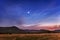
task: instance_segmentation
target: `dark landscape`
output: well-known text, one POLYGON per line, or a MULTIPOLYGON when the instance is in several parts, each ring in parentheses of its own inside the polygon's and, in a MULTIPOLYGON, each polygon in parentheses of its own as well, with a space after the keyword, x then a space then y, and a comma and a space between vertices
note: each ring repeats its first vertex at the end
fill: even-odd
POLYGON ((52 31, 44 29, 36 30, 31 30, 25 29, 21 29, 15 26, 10 26, 12 27, 0 27, 0 34, 34 34, 47 33, 60 33, 60 29, 52 31))
POLYGON ((26 30, 22 29, 21 29, 15 26, 10 26, 12 27, 0 27, 0 40, 60 40, 60 30, 55 30, 53 31, 44 29, 36 30, 30 30, 24 29, 26 30))

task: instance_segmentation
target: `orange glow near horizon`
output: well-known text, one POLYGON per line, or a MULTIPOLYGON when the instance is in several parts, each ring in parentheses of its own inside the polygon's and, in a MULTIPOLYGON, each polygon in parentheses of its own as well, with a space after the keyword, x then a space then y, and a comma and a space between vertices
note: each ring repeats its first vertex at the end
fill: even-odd
POLYGON ((31 25, 22 25, 22 27, 20 28, 25 29, 34 30, 38 30, 43 29, 52 31, 55 30, 60 29, 60 25, 58 24, 33 24, 31 25))

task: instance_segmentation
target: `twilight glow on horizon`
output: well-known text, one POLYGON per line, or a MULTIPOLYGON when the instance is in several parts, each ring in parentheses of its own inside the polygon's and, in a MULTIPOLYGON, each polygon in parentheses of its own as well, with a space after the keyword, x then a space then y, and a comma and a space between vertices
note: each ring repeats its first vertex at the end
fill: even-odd
POLYGON ((7 26, 11 26, 18 25, 16 26, 23 25, 27 25, 27 26, 36 24, 43 25, 60 25, 60 0, 0 0, 0 26, 4 26, 3 27, 7 26))

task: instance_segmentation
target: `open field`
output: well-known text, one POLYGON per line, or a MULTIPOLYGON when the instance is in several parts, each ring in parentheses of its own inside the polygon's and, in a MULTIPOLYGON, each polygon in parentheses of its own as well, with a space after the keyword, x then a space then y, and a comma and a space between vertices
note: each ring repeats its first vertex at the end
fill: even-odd
POLYGON ((60 40, 60 33, 43 33, 41 34, 0 34, 0 40, 60 40))

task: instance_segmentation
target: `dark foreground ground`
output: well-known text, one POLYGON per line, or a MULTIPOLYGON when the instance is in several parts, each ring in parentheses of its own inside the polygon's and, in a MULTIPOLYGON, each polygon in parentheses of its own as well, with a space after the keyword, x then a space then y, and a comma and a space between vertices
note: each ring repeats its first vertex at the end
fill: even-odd
POLYGON ((41 34, 0 34, 0 40, 60 40, 60 33, 43 33, 41 34))

